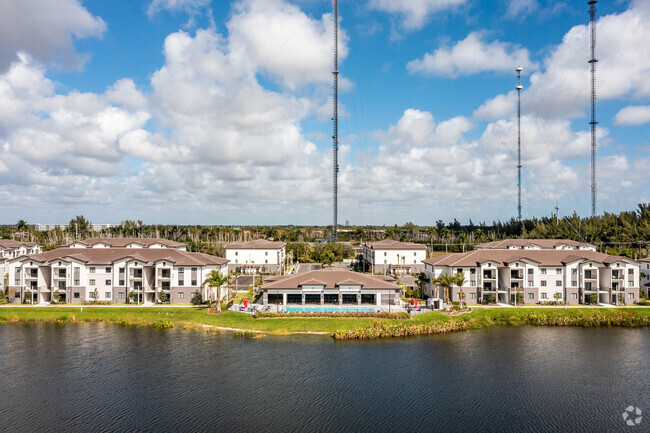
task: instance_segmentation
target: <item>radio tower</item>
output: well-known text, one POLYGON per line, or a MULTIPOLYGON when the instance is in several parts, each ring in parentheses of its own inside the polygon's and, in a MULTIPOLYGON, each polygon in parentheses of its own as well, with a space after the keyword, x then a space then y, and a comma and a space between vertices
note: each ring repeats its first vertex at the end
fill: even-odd
POLYGON ((518 219, 520 226, 522 221, 521 191, 521 170, 522 166, 521 161, 521 124, 520 120, 521 114, 521 104, 520 95, 522 87, 521 82, 521 73, 523 69, 520 65, 516 67, 517 77, 517 84, 516 88, 518 96, 518 105, 517 109, 518 121, 518 166, 517 164, 518 172, 518 219))
POLYGON ((332 241, 336 241, 338 225, 337 221, 338 217, 338 173, 339 171, 338 160, 338 77, 339 73, 338 68, 338 0, 333 0, 334 30, 334 48, 333 77, 333 137, 332 135, 333 143, 333 220, 332 241))
POLYGON ((591 57, 589 61, 591 68, 591 119, 590 123, 591 129, 591 199, 592 217, 596 216, 596 157, 597 145, 596 126, 598 123, 596 120, 596 81, 595 77, 596 69, 596 64, 598 61, 595 57, 596 33, 596 21, 595 17, 596 11, 595 5, 598 0, 589 0, 587 4, 591 5, 589 10, 590 20, 591 57))

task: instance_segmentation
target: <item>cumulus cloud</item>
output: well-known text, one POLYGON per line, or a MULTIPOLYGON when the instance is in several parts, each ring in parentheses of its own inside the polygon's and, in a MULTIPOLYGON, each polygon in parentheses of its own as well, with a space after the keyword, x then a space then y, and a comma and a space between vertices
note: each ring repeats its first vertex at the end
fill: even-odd
MULTIPOLYGON (((331 70, 333 31, 333 16, 329 12, 318 19, 311 18, 296 6, 281 0, 243 0, 234 6, 235 14, 228 23, 230 50, 236 55, 245 55, 254 64, 271 77, 290 89, 294 89, 298 86, 309 83, 330 83, 332 79, 331 70)), ((339 57, 341 61, 348 56, 348 37, 344 29, 339 30, 339 57)))
POLYGON ((430 53, 426 53, 423 58, 410 61, 407 65, 407 70, 413 74, 417 73, 425 75, 429 75, 454 77, 462 75, 470 75, 488 71, 501 72, 513 71, 517 65, 522 66, 527 69, 536 69, 537 65, 530 60, 528 50, 517 45, 496 40, 491 42, 485 41, 485 34, 480 32, 472 32, 463 40, 450 47, 441 47, 430 53))
POLYGON ((387 12, 399 16, 403 27, 408 30, 416 30, 422 28, 432 15, 465 4, 468 0, 370 0, 369 5, 370 8, 387 12))
POLYGON ((622 109, 616 114, 615 119, 615 123, 618 125, 623 125, 627 126, 632 125, 638 125, 650 122, 650 106, 629 106, 622 109))
POLYGON ((47 0, 5 0, 0 3, 0 71, 4 71, 15 60, 17 52, 24 52, 46 64, 54 64, 67 69, 80 68, 89 56, 77 52, 74 45, 74 40, 95 37, 102 37, 106 30, 106 24, 100 17, 96 17, 80 4, 79 0, 57 0, 56 2, 47 0))

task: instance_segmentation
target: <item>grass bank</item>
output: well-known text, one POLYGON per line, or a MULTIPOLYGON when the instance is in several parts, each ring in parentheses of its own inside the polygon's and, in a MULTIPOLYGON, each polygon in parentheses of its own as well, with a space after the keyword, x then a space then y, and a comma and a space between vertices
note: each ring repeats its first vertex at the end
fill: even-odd
POLYGON ((476 308, 470 313, 452 317, 439 312, 428 313, 416 316, 412 319, 349 317, 273 317, 261 319, 243 313, 229 312, 210 316, 205 308, 143 307, 84 307, 82 312, 80 307, 1 307, 0 312, 0 322, 54 322, 58 323, 83 322, 105 322, 123 325, 150 326, 161 328, 181 327, 194 328, 212 327, 282 335, 294 333, 322 333, 342 339, 357 338, 361 339, 400 336, 423 335, 499 325, 593 326, 622 326, 633 327, 650 326, 650 308, 620 308, 616 309, 598 308, 571 308, 567 310, 554 308, 476 308))

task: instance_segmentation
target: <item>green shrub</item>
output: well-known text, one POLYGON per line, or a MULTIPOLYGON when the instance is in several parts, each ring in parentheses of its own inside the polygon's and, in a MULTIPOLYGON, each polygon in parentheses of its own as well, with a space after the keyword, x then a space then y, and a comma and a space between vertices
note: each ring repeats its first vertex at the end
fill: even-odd
POLYGON ((195 291, 192 295, 192 298, 191 303, 195 305, 203 304, 203 300, 202 295, 199 291, 195 291))

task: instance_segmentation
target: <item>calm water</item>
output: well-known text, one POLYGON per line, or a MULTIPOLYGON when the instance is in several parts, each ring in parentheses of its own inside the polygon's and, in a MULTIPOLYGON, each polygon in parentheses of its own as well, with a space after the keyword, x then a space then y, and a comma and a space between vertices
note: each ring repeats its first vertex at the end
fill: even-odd
POLYGON ((604 431, 650 432, 650 330, 644 329, 516 328, 501 327, 427 338, 373 342, 338 342, 319 337, 240 340, 229 335, 176 330, 135 329, 101 324, 64 325, 34 324, 0 324, 0 432, 45 431, 62 432, 129 431, 312 431, 323 432, 346 431, 537 431, 604 431), (624 425, 621 414, 630 403, 644 410, 644 419, 637 428, 624 425))

